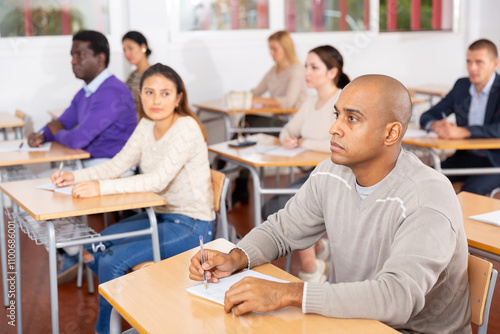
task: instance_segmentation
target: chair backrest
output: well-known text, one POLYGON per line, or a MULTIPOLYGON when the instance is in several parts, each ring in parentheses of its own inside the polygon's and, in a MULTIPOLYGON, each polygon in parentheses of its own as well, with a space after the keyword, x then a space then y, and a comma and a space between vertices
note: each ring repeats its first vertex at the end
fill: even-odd
POLYGON ((212 169, 211 172, 212 185, 213 189, 214 203, 214 208, 216 212, 219 212, 220 208, 220 201, 225 179, 225 174, 221 172, 212 169))
POLYGON ((468 273, 470 289, 471 313, 472 314, 471 321, 478 326, 478 333, 486 333, 490 307, 497 276, 497 271, 493 267, 492 263, 490 262, 469 254, 468 261, 468 273))
MULTIPOLYGON (((16 111, 15 109, 15 115, 16 117, 22 119, 25 123, 27 119, 27 118, 25 113, 22 111, 17 109, 16 111)), ((21 134, 21 138, 24 138, 25 136, 25 128, 24 126, 20 128, 21 134)))
POLYGON ((217 221, 221 226, 222 234, 225 239, 229 241, 229 236, 227 216, 226 203, 226 197, 229 186, 229 180, 224 173, 211 169, 211 173, 212 183, 214 195, 214 208, 217 213, 217 221))
MULTIPOLYGON (((229 185, 229 179, 226 178, 224 173, 215 170, 211 170, 211 175, 213 191, 214 201, 214 208, 217 214, 218 224, 220 224, 223 236, 227 240, 229 240, 229 235, 227 223, 227 215, 225 201, 226 196, 229 185)), ((153 261, 149 261, 138 264, 131 268, 131 271, 135 271, 148 266, 154 263, 153 261)))

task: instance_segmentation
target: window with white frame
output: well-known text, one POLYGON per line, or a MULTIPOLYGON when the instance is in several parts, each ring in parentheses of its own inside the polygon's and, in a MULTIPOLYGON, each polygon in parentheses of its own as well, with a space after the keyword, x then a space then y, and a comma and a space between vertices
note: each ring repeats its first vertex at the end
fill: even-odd
POLYGON ((180 31, 211 30, 237 30, 260 29, 269 29, 269 7, 268 0, 184 0, 179 2, 180 8, 180 31))
POLYGON ((80 30, 87 29, 96 30, 109 35, 109 7, 108 0, 95 0, 91 1, 85 0, 0 0, 0 37, 21 37, 40 36, 71 35, 80 30))

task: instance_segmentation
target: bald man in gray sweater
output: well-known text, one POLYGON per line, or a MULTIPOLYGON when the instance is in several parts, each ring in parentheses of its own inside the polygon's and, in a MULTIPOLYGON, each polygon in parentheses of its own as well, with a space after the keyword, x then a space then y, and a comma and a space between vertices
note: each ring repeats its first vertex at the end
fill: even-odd
POLYGON ((330 129, 332 158, 320 163, 303 186, 281 211, 269 216, 268 220, 245 236, 229 254, 205 249, 206 261, 202 266, 200 252, 191 259, 190 278, 201 281, 204 270, 210 283, 246 267, 250 268, 289 254, 294 250, 309 248, 327 232, 331 247, 334 269, 333 284, 295 283, 286 284, 247 278, 232 286, 226 294, 224 310, 239 315, 253 311, 267 312, 290 306, 301 307, 304 313, 315 313, 337 318, 369 318, 381 321, 404 333, 471 333, 469 293, 467 266, 468 253, 460 206, 452 186, 446 177, 421 163, 414 155, 403 150, 401 143, 411 115, 411 101, 406 88, 397 80, 383 75, 366 75, 355 79, 343 90, 335 107, 336 120, 330 129))

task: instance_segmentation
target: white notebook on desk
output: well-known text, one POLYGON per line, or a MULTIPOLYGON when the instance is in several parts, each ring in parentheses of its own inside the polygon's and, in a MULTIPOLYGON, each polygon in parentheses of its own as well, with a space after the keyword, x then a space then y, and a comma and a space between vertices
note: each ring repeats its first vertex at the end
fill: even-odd
POLYGON ((468 217, 471 219, 490 224, 500 226, 500 209, 499 211, 495 211, 483 214, 476 215, 468 217))
POLYGON ((204 284, 202 281, 202 283, 186 288, 187 292, 196 296, 204 298, 213 301, 222 305, 224 305, 224 299, 226 291, 228 291, 231 286, 238 282, 245 277, 252 277, 283 283, 290 283, 287 281, 283 280, 251 270, 245 270, 241 272, 221 279, 220 279, 218 283, 208 283, 206 290, 204 284))

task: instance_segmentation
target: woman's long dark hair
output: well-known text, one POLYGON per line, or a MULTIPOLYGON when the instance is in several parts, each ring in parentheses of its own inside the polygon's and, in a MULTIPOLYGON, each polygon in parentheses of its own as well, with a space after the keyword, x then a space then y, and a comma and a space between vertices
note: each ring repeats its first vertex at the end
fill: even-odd
POLYGON ((147 58, 152 52, 152 51, 149 47, 147 41, 147 40, 143 34, 137 31, 129 31, 123 36, 122 41, 122 43, 125 39, 129 39, 135 42, 140 45, 144 44, 146 47, 146 51, 145 53, 147 58))
MULTIPOLYGON (((195 119, 199 125, 204 137, 205 141, 209 140, 208 139, 207 134, 202 124, 196 115, 189 107, 188 98, 186 90, 184 84, 182 80, 175 70, 168 66, 164 65, 160 63, 158 63, 148 68, 143 74, 140 82, 139 89, 141 92, 145 80, 150 77, 156 75, 161 75, 172 82, 173 82, 176 87, 176 91, 177 95, 183 93, 180 101, 174 112, 182 116, 189 116, 195 119)), ((150 119, 145 113, 141 102, 139 106, 139 112, 141 116, 150 119)))
POLYGON ((333 68, 337 68, 338 72, 336 76, 333 80, 334 84, 339 88, 343 89, 350 81, 349 77, 343 72, 343 57, 337 49, 332 46, 328 45, 323 45, 313 49, 308 52, 310 53, 314 53, 319 56, 319 57, 326 66, 328 70, 333 68))

